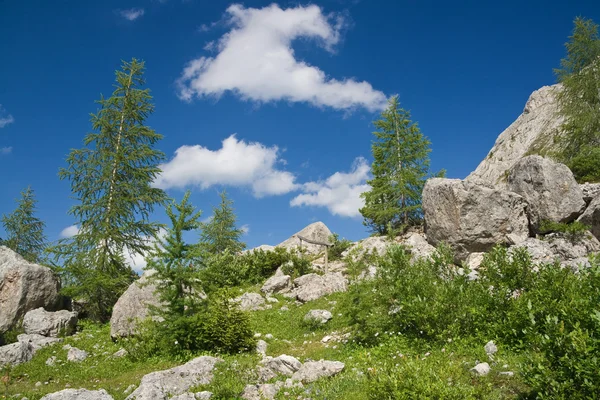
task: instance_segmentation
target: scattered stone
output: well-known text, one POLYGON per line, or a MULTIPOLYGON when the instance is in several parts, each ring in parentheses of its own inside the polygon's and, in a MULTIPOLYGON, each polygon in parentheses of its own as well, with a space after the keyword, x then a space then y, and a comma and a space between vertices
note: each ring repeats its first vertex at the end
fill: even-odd
POLYGON ((337 361, 329 361, 321 360, 319 361, 307 362, 302 365, 299 370, 292 375, 292 379, 296 381, 300 381, 304 383, 310 383, 324 377, 330 377, 336 375, 342 371, 345 367, 344 363, 337 361))
POLYGON ((128 394, 132 392, 136 387, 136 385, 132 384, 130 385, 125 389, 123 393, 126 394, 128 394))
POLYGON ((120 358, 125 357, 128 353, 126 349, 121 348, 112 355, 113 358, 120 358))
POLYGON ((153 372, 143 377, 140 384, 136 390, 127 397, 127 400, 148 400, 163 399, 185 393, 191 388, 195 386, 208 384, 212 381, 214 366, 222 360, 208 356, 202 356, 192 360, 185 364, 168 370, 153 372))
POLYGON ((479 376, 486 376, 492 370, 487 362, 482 362, 484 363, 478 363, 475 367, 471 369, 472 372, 479 376))
POLYGON ((34 354, 38 350, 47 346, 53 345, 53 344, 62 342, 64 340, 61 338, 46 337, 41 335, 35 334, 21 334, 16 337, 19 342, 29 343, 32 347, 34 354))
POLYGON ((237 298, 233 299, 233 302, 238 303, 241 310, 246 311, 254 311, 261 310, 265 309, 265 300, 260 294, 247 292, 237 298))
POLYGON ((242 399, 247 400, 263 400, 265 399, 270 400, 274 399, 277 394, 283 385, 283 382, 277 382, 273 384, 268 384, 248 385, 246 386, 242 395, 242 399))
POLYGON ((256 351, 263 357, 267 356, 266 355, 267 347, 267 342, 263 341, 265 340, 260 340, 257 342, 256 351))
POLYGON ((113 400, 113 397, 108 394, 104 389, 96 390, 92 391, 84 389, 66 389, 61 391, 46 395, 40 400, 113 400))
POLYGON ((111 337, 116 338, 132 336, 136 331, 138 323, 149 316, 149 305, 159 307, 161 304, 158 297, 155 293, 156 286, 150 282, 149 277, 156 272, 148 269, 141 277, 138 281, 132 283, 129 287, 118 300, 114 307, 110 322, 111 330, 111 337))
POLYGON ((265 339, 270 340, 272 340, 274 338, 272 334, 268 333, 270 334, 266 334, 265 337, 265 339))
POLYGON ((74 347, 70 347, 68 351, 67 356, 67 361, 74 362, 81 362, 88 358, 88 352, 74 347))
POLYGON ((494 355, 497 353, 498 349, 494 342, 493 341, 489 341, 484 347, 484 349, 490 360, 493 360, 494 359, 494 355))
POLYGON ((197 400, 209 400, 212 398, 213 394, 212 392, 208 391, 203 391, 201 392, 195 393, 195 396, 197 400))
POLYGON ((291 376, 297 371, 301 368, 302 364, 299 360, 294 357, 283 354, 275 358, 271 357, 267 357, 260 362, 264 367, 272 371, 277 374, 291 376))
POLYGON ((269 303, 276 304, 274 303, 279 303, 279 300, 277 298, 271 297, 267 296, 269 297, 266 297, 266 301, 269 303))
POLYGON ((0 334, 14 327, 25 315, 29 311, 41 307, 50 310, 56 310, 60 303, 60 280, 49 268, 29 262, 10 249, 0 245, 0 334))
POLYGON ((0 347, 0 368, 8 365, 12 366, 24 363, 30 361, 33 356, 34 352, 32 345, 28 343, 24 342, 18 342, 0 347))
POLYGON ((387 252, 388 247, 395 243, 387 238, 387 236, 372 236, 355 243, 351 246, 342 253, 342 257, 346 257, 351 256, 354 261, 360 259, 363 255, 370 254, 374 253, 381 256, 387 252))
POLYGON ((268 279, 263 285, 261 289, 262 293, 268 294, 279 293, 289 288, 291 281, 291 277, 288 275, 278 275, 276 274, 268 279))
POLYGON ((423 207, 427 237, 430 244, 436 246, 444 242, 451 246, 455 251, 457 261, 465 260, 469 253, 480 252, 486 252, 499 244, 511 245, 521 243, 529 237, 529 223, 526 211, 527 203, 523 197, 510 191, 491 188, 456 179, 432 178, 426 182, 423 192, 423 207))
POLYGON ((335 292, 343 292, 347 291, 348 281, 341 273, 337 272, 320 275, 312 273, 298 277, 294 281, 294 287, 291 292, 284 296, 295 298, 301 302, 305 302, 317 299, 335 292))
POLYGON ((512 377, 514 376, 514 372, 510 371, 501 371, 503 372, 499 372, 499 375, 505 376, 512 377))
POLYGON ((71 335, 74 331, 78 320, 76 312, 64 310, 53 312, 47 312, 44 308, 40 307, 25 314, 23 321, 23 327, 26 334, 37 334, 48 337, 55 337, 67 335, 71 335))
POLYGON ((52 356, 48 358, 45 363, 46 365, 51 367, 55 366, 57 358, 56 356, 52 356))
MULTIPOLYGON (((277 247, 289 249, 297 249, 301 247, 299 236, 315 241, 324 242, 328 242, 332 233, 324 223, 319 221, 311 224, 295 234, 288 239, 276 246, 277 247)), ((323 251, 323 246, 302 242, 302 250, 309 254, 317 254, 323 251)))
POLYGON ((509 171, 507 180, 508 189, 524 197, 528 204, 528 213, 531 226, 538 232, 541 223, 545 220, 564 223, 572 222, 584 211, 586 204, 584 200, 582 191, 569 168, 565 165, 537 155, 533 155, 521 158, 509 171))
POLYGON ((323 324, 327 323, 331 318, 332 320, 332 313, 326 310, 310 310, 304 317, 304 321, 307 322, 311 322, 313 321, 318 323, 323 324))

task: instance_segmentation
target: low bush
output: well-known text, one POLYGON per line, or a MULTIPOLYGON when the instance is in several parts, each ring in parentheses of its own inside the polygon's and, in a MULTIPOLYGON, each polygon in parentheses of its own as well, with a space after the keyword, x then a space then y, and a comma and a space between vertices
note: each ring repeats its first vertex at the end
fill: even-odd
POLYGON ((574 243, 583 239, 586 235, 590 235, 589 231, 590 227, 586 225, 579 221, 574 221, 570 223, 561 223, 545 220, 540 223, 540 233, 544 234, 553 233, 558 233, 563 235, 570 241, 574 243))

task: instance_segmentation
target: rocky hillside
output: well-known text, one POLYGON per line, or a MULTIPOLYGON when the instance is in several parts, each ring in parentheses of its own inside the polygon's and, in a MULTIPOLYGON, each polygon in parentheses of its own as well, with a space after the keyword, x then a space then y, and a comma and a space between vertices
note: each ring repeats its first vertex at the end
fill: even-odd
POLYGON ((555 146, 554 139, 562 122, 561 118, 557 115, 558 110, 556 95, 560 89, 560 85, 554 85, 543 87, 532 93, 527 102, 521 115, 504 131, 498 137, 494 145, 486 157, 466 179, 467 181, 485 183, 498 186, 506 185, 506 173, 515 163, 526 155, 535 154, 545 154, 555 146))

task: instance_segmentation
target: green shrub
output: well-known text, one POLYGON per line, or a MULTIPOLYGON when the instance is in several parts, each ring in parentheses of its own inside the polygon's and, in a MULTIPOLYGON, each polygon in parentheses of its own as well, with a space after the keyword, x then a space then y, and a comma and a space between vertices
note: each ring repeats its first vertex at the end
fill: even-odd
POLYGON ((21 334, 25 332, 21 326, 17 326, 17 327, 12 328, 2 333, 0 333, 0 346, 10 344, 17 342, 17 337, 20 333, 21 334))
POLYGON ((338 234, 335 233, 329 236, 329 241, 332 245, 328 250, 328 256, 329 260, 333 261, 338 260, 342 258, 342 253, 349 248, 352 244, 352 242, 346 239, 340 239, 338 234))
POLYGON ((245 275, 244 280, 249 283, 260 283, 265 279, 273 275, 278 268, 283 265, 291 259, 292 259, 292 255, 286 248, 276 248, 271 251, 255 250, 244 254, 239 257, 239 261, 244 267, 245 275))
POLYGON ((545 220, 540 223, 539 229, 541 234, 546 234, 555 232, 563 235, 570 241, 574 243, 583 239, 586 235, 590 235, 589 231, 590 227, 586 225, 579 221, 574 221, 568 224, 564 223, 560 223, 552 221, 545 220))

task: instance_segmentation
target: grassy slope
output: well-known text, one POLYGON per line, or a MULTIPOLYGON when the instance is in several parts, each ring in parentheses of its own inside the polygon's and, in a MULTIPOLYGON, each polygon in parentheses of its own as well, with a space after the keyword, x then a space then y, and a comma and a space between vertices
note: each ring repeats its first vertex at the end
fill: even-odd
MULTIPOLYGON (((512 354, 505 354, 500 346, 492 373, 486 377, 473 377, 469 371, 477 360, 487 360, 482 343, 465 343, 456 338, 443 348, 429 348, 418 342, 411 343, 396 333, 380 333, 385 339, 379 347, 365 348, 352 343, 320 343, 326 334, 348 332, 348 321, 343 312, 344 293, 339 293, 299 306, 281 296, 272 309, 251 313, 255 331, 264 335, 271 333, 274 338, 268 341, 268 355, 276 356, 282 354, 293 355, 302 361, 323 359, 343 361, 346 365, 345 370, 336 377, 325 379, 300 389, 280 391, 279 398, 286 398, 286 394, 307 396, 306 389, 310 390, 310 399, 352 399, 382 398, 369 393, 369 387, 391 385, 407 388, 414 399, 429 398, 428 388, 441 384, 448 386, 448 398, 464 398, 465 388, 471 393, 470 397, 490 399, 515 398, 523 388, 518 375, 519 356, 512 354), (311 309, 328 309, 335 316, 326 326, 315 328, 302 323, 303 316, 311 309), (513 377, 500 376, 497 371, 510 370, 518 373, 513 377), (452 394, 455 387, 460 393, 456 397, 452 394), (279 310, 284 305, 288 307, 288 311, 279 310)), ((182 362, 155 358, 136 363, 127 358, 115 359, 110 356, 121 348, 110 340, 109 327, 83 323, 80 334, 65 339, 63 343, 39 351, 31 362, 12 368, 8 385, 2 388, 1 395, 18 398, 25 396, 31 400, 39 399, 45 394, 61 390, 66 387, 91 389, 104 388, 117 400, 126 398, 124 391, 129 385, 138 385, 142 376, 149 372, 169 368, 182 362), (89 358, 80 364, 66 362, 66 351, 62 347, 65 343, 90 352, 89 358), (46 366, 45 361, 55 355, 59 361, 54 367, 46 366)), ((257 355, 241 354, 223 357, 212 384, 194 389, 214 391, 216 399, 235 399, 247 383, 256 383, 255 367, 259 360, 257 355)))

